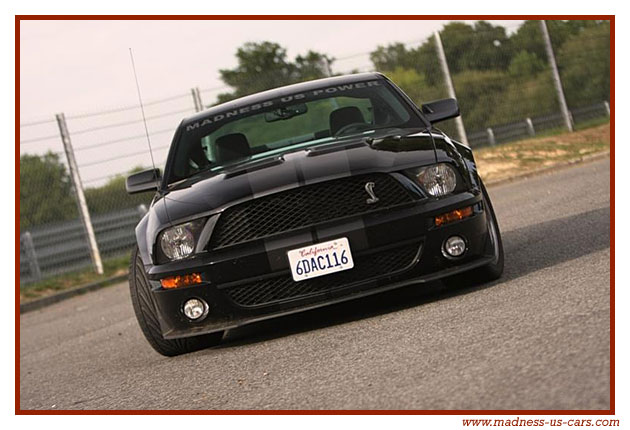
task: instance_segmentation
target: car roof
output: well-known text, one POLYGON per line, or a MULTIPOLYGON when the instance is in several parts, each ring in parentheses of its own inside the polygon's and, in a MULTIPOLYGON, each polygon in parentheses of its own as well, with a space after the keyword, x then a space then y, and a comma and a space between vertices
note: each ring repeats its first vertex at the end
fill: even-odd
POLYGON ((183 126, 203 119, 221 112, 247 106, 268 100, 278 98, 298 92, 311 90, 325 86, 341 85, 363 81, 371 79, 385 79, 383 74, 375 72, 362 73, 345 75, 331 77, 293 84, 264 91, 246 96, 224 103, 212 107, 187 118, 182 121, 183 126))

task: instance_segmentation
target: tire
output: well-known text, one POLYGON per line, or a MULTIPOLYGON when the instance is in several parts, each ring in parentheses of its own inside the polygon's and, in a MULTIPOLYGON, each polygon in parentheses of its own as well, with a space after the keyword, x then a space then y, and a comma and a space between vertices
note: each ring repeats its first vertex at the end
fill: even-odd
POLYGON ((470 271, 467 275, 471 276, 478 282, 487 282, 495 280, 501 277, 504 267, 504 252, 500 230, 492 204, 484 184, 480 180, 483 196, 483 200, 488 216, 488 223, 489 239, 496 250, 497 258, 492 262, 486 265, 470 271))
POLYGON ((222 340, 223 332, 177 339, 164 339, 161 333, 156 306, 151 293, 149 284, 137 246, 132 253, 129 272, 129 282, 132 305, 139 325, 145 337, 154 350, 163 355, 171 357, 207 348, 218 344, 222 340))
POLYGON ((488 264, 469 271, 452 276, 443 280, 444 284, 448 287, 460 287, 472 284, 478 284, 493 281, 501 277, 504 267, 504 253, 501 235, 495 213, 490 199, 486 189, 481 181, 481 186, 483 197, 483 203, 488 216, 488 239, 495 248, 497 256, 495 260, 488 264))

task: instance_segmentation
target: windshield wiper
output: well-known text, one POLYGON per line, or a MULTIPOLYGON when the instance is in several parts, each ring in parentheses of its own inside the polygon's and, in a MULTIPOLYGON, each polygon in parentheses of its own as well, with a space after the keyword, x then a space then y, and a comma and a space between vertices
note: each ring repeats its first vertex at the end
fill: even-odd
POLYGON ((377 138, 373 137, 369 137, 365 138, 365 142, 371 147, 385 140, 389 140, 390 139, 398 141, 402 139, 402 135, 399 133, 393 133, 386 135, 377 137, 377 138))
MULTIPOLYGON (((413 130, 405 129, 398 129, 394 132, 381 135, 376 137, 372 136, 367 137, 363 140, 371 147, 386 140, 391 140, 400 141, 404 137, 415 133, 422 132, 427 130, 427 128, 422 128, 417 131, 417 129, 411 129, 413 130)), ((382 128, 386 129, 387 127, 382 128)))

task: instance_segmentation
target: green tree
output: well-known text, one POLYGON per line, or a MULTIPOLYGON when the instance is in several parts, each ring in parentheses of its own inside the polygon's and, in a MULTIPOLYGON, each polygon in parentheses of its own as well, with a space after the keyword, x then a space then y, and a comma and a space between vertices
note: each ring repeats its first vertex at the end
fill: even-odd
POLYGON ((567 40, 562 46, 557 54, 557 62, 567 100, 570 107, 577 107, 609 100, 610 96, 610 30, 609 21, 592 24, 567 40))
POLYGON ((446 89, 441 85, 431 85, 426 78, 426 76, 412 69, 408 69, 399 67, 386 74, 394 82, 420 107, 422 103, 447 97, 446 89))
POLYGON ((437 55, 434 38, 432 35, 425 43, 416 48, 407 48, 403 43, 396 43, 385 46, 378 46, 376 50, 370 53, 370 58, 376 70, 380 71, 390 76, 392 72, 403 69, 412 70, 423 75, 427 85, 435 86, 441 85, 443 81, 442 75, 437 60, 437 55))
MULTIPOLYGON (((143 204, 148 206, 153 196, 153 193, 143 193, 128 195, 125 186, 125 182, 127 175, 116 175, 104 184, 99 187, 90 187, 85 189, 85 199, 91 214, 94 215, 125 209, 138 207, 143 204)), ((137 166, 129 171, 129 174, 136 173, 146 170, 147 167, 137 166)))
POLYGON ((298 55, 295 60, 296 72, 295 81, 298 82, 322 78, 327 76, 332 75, 331 66, 335 59, 324 54, 309 50, 304 56, 298 55))
POLYGON ((523 79, 532 78, 545 69, 546 65, 545 62, 534 53, 523 50, 513 57, 509 66, 509 75, 518 79, 523 79))
MULTIPOLYGON (((392 71, 387 72, 387 76, 407 94, 417 106, 421 106, 423 103, 448 97, 447 91, 445 87, 441 82, 438 84, 432 84, 426 75, 422 74, 417 71, 399 67, 392 71)), ((453 120, 442 122, 437 126, 447 134, 456 135, 456 129, 453 120)))
MULTIPOLYGON (((121 175, 111 178, 104 186, 86 188, 84 191, 89 210, 92 215, 110 212, 129 208, 136 207, 142 204, 148 205, 153 197, 153 193, 142 193, 131 195, 127 194, 125 186, 126 176, 121 175)), ((145 169, 135 168, 131 173, 145 169)))
POLYGON ((528 117, 532 117, 559 112, 559 107, 556 96, 554 87, 548 71, 521 80, 509 79, 509 83, 501 93, 496 95, 493 105, 493 115, 484 126, 491 126, 504 124, 523 120, 528 117))
POLYGON ((42 156, 26 154, 20 156, 20 229, 26 229, 43 224, 71 219, 77 217, 77 208, 72 192, 71 181, 65 166, 61 161, 58 155, 50 152, 42 156))
POLYGON ((453 75, 453 82, 456 89, 458 101, 460 106, 467 131, 473 131, 483 129, 486 125, 494 122, 497 115, 496 107, 501 95, 505 90, 509 82, 506 72, 493 70, 486 71, 468 71, 453 75))
POLYGON ((330 66, 334 60, 326 55, 313 51, 309 51, 303 56, 297 56, 295 61, 290 61, 287 57, 286 49, 276 43, 266 41, 260 43, 248 42, 238 49, 236 55, 238 62, 237 68, 231 69, 223 69, 219 71, 223 82, 235 89, 233 92, 220 94, 217 99, 219 103, 250 94, 306 80, 321 78, 329 75, 330 66))
MULTIPOLYGON (((547 62, 547 56, 541 32, 539 20, 529 20, 524 22, 510 38, 510 44, 515 53, 526 51, 535 55, 546 64, 547 62)), ((583 20, 547 20, 546 23, 551 39, 554 52, 558 53, 564 43, 571 38, 579 34, 586 29, 597 26, 601 23, 601 21, 583 20)))
MULTIPOLYGON (((440 34, 451 73, 455 74, 467 70, 490 70, 495 69, 506 70, 510 62, 512 53, 505 28, 501 26, 495 26, 485 21, 479 21, 472 25, 460 22, 452 22, 444 26, 440 34)), ((427 84, 434 86, 443 85, 443 78, 438 59, 434 36, 430 36, 426 41, 416 48, 409 48, 401 43, 395 43, 385 46, 378 46, 376 50, 370 53, 370 58, 376 70, 382 71, 387 74, 400 68, 414 70, 424 75, 427 84)))
POLYGON ((420 59, 418 55, 418 51, 413 49, 409 49, 402 43, 398 42, 385 46, 378 46, 377 49, 370 53, 370 59, 376 69, 383 71, 392 71, 398 69, 406 69, 419 71, 420 59))
MULTIPOLYGON (((525 21, 516 32, 508 35, 506 29, 480 20, 472 25, 460 22, 446 24, 440 34, 467 130, 471 132, 482 130, 487 127, 524 120, 524 118, 555 113, 559 110, 549 69, 539 21, 525 21)), ((609 75, 610 45, 609 21, 577 20, 566 21, 552 20, 547 23, 568 103, 572 108, 608 100, 610 89, 609 75)), ((370 57, 376 69, 384 72, 395 82, 419 105, 437 96, 447 97, 438 63, 434 37, 430 36, 422 45, 414 48, 398 43, 378 47, 370 57)), ((447 129, 451 126, 449 121, 439 126, 447 129)))
MULTIPOLYGON (((530 20, 523 23, 510 38, 510 45, 513 51, 517 54, 524 51, 535 56, 546 64, 547 62, 547 57, 540 27, 540 24, 538 20, 530 20)), ((557 33, 555 39, 560 40, 558 31, 555 32, 557 33)), ((548 21, 548 29, 552 32, 548 21)), ((554 49, 560 46, 554 46, 554 49)))
POLYGON ((450 71, 454 74, 466 70, 488 70, 495 69, 506 70, 511 60, 511 52, 505 28, 501 26, 495 26, 485 21, 478 21, 473 25, 457 22, 450 23, 444 26, 440 33, 450 71))

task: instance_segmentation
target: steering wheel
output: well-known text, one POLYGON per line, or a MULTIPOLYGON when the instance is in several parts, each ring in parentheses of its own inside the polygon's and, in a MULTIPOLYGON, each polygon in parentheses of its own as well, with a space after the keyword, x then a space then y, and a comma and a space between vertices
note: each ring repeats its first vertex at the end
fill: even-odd
POLYGON ((357 132, 367 130, 372 128, 373 127, 369 124, 361 122, 357 122, 359 123, 351 123, 344 126, 339 129, 334 135, 334 137, 336 137, 347 133, 351 131, 355 131, 357 132))

